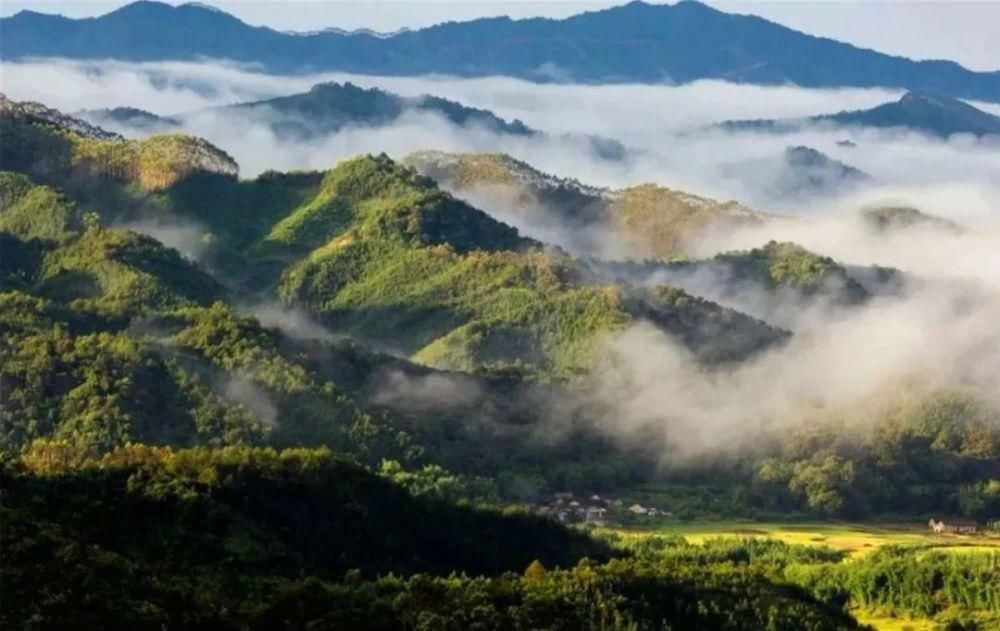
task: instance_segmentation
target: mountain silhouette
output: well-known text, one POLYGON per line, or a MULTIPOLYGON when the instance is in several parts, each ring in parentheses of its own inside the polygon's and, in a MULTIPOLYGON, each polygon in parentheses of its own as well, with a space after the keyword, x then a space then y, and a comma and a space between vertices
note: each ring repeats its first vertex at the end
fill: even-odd
POLYGON ((143 61, 221 59, 255 63, 272 72, 336 71, 401 76, 435 73, 469 77, 503 75, 538 81, 676 83, 713 79, 763 85, 794 84, 806 87, 883 86, 1000 102, 1000 72, 973 72, 951 61, 916 61, 860 48, 830 39, 811 36, 755 16, 729 14, 691 0, 669 5, 636 2, 558 20, 538 18, 518 20, 502 17, 453 22, 387 35, 365 31, 345 32, 335 28, 299 34, 248 25, 228 13, 200 4, 171 5, 146 1, 136 2, 99 17, 77 20, 25 10, 0 21, 1 57, 9 60, 39 57, 143 61))

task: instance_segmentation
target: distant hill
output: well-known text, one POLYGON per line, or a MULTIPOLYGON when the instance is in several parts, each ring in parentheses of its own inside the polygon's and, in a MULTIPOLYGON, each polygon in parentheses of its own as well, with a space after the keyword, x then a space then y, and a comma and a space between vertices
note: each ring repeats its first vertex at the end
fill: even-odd
POLYGON ((469 77, 503 75, 538 81, 684 83, 707 78, 766 85, 894 87, 1000 102, 1000 72, 974 72, 950 61, 913 61, 802 33, 757 17, 725 13, 691 0, 668 5, 637 2, 557 20, 540 18, 517 20, 502 17, 456 22, 383 36, 367 32, 347 33, 333 29, 304 34, 286 33, 246 24, 226 13, 195 3, 176 6, 143 0, 95 18, 77 20, 25 10, 0 21, 3 59, 50 57, 141 61, 223 59, 259 64, 272 72, 306 72, 330 70, 368 74, 407 76, 437 73, 469 77))
POLYGON ((969 134, 979 137, 1000 135, 1000 117, 980 110, 960 100, 940 95, 909 92, 896 101, 883 104, 867 110, 842 111, 838 113, 819 115, 801 119, 773 120, 769 119, 726 121, 719 126, 730 131, 754 131, 784 133, 795 131, 809 125, 849 127, 895 128, 912 130, 940 137, 947 137, 954 134, 969 134))
POLYGON ((73 115, 104 128, 120 132, 128 130, 139 130, 149 133, 157 133, 179 128, 183 122, 178 118, 166 116, 160 116, 148 111, 131 107, 117 107, 114 108, 83 110, 77 112, 73 115))
POLYGON ((775 324, 793 329, 801 323, 795 321, 803 313, 820 307, 828 312, 832 309, 849 309, 864 304, 873 297, 894 294, 903 289, 907 279, 896 269, 874 266, 848 266, 792 243, 771 241, 761 247, 749 250, 725 252, 708 259, 695 259, 672 261, 611 261, 589 260, 588 265, 597 277, 609 281, 645 285, 672 285, 775 324))
MULTIPOLYGON (((212 108, 211 112, 222 117, 238 114, 251 117, 268 126, 280 137, 299 140, 307 140, 333 133, 349 126, 376 127, 393 123, 408 112, 436 113, 455 125, 476 125, 504 134, 531 136, 539 133, 517 120, 509 122, 486 110, 467 107, 457 102, 433 96, 404 97, 376 88, 363 88, 351 83, 328 82, 315 85, 308 92, 212 108)), ((180 113, 173 116, 161 116, 132 107, 119 107, 110 109, 84 110, 75 115, 94 124, 118 131, 141 131, 151 133, 181 129, 185 120, 204 111, 180 113)))
POLYGON ((433 96, 403 97, 375 88, 365 89, 348 82, 343 84, 330 82, 316 85, 306 93, 223 107, 220 114, 241 113, 261 117, 279 136, 307 139, 335 132, 346 126, 380 126, 394 122, 407 112, 436 113, 457 126, 476 125, 504 134, 528 136, 538 133, 518 120, 509 122, 488 111, 465 106, 457 102, 433 96))
POLYGON ((722 202, 651 184, 614 190, 586 185, 575 180, 559 178, 539 171, 532 166, 503 154, 456 154, 428 151, 412 154, 403 160, 455 193, 473 200, 491 210, 499 210, 504 218, 519 224, 529 224, 544 233, 552 235, 553 242, 582 254, 604 256, 611 254, 636 258, 677 256, 684 254, 690 241, 706 231, 762 222, 768 217, 734 201, 722 202))
POLYGON ((965 230, 962 226, 950 220, 925 213, 915 208, 903 206, 882 206, 862 209, 861 213, 863 220, 876 231, 886 233, 895 232, 915 227, 930 228, 940 230, 956 235, 962 234, 965 230))
POLYGON ((811 147, 799 145, 787 147, 778 157, 749 160, 723 165, 721 171, 724 176, 744 182, 747 186, 776 198, 797 200, 818 195, 832 195, 847 192, 873 179, 869 174, 833 158, 811 147))

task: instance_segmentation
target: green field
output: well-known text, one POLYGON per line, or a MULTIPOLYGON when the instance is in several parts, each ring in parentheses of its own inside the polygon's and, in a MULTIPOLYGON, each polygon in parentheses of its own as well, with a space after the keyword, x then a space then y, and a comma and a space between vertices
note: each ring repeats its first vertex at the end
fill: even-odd
POLYGON ((878 631, 939 631, 944 626, 932 620, 924 619, 907 619, 887 617, 862 611, 854 611, 853 614, 859 622, 869 625, 878 631))
MULTIPOLYGON (((614 529, 620 537, 644 537, 660 535, 678 535, 697 545, 719 537, 753 537, 777 539, 792 544, 824 546, 846 552, 852 557, 859 557, 887 545, 933 545, 934 550, 966 555, 1000 550, 1000 536, 992 533, 981 533, 974 535, 934 535, 921 523, 857 523, 836 521, 814 522, 696 521, 686 522, 673 521, 652 524, 648 527, 634 527, 614 529)), ((946 627, 944 623, 929 619, 893 617, 893 611, 874 611, 855 609, 850 612, 861 622, 879 631, 940 631, 946 627)), ((988 618, 979 625, 981 629, 993 628, 994 618, 988 618)))
POLYGON ((688 522, 663 522, 649 528, 621 530, 621 534, 643 535, 658 533, 684 536, 691 543, 700 543, 710 538, 731 536, 772 538, 795 544, 828 546, 835 549, 844 550, 855 556, 888 544, 932 544, 957 551, 970 551, 986 548, 1000 548, 1000 537, 985 534, 969 535, 934 535, 922 524, 855 523, 838 521, 789 523, 740 521, 692 521, 688 522))

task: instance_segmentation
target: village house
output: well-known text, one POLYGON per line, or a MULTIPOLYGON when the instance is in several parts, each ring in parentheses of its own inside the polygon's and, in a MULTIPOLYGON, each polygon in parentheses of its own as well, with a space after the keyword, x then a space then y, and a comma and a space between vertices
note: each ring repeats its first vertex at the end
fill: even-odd
MULTIPOLYGON (((620 509, 625 506, 623 500, 593 494, 576 499, 572 493, 563 492, 553 494, 550 500, 546 502, 540 502, 539 508, 540 512, 551 516, 561 522, 577 523, 582 522, 598 525, 604 525, 608 517, 609 510, 620 509)), ((669 517, 672 513, 641 505, 637 503, 626 508, 634 514, 649 517, 662 515, 669 517)))
POLYGON ((539 507, 540 511, 553 517, 559 521, 574 523, 583 522, 598 525, 604 525, 608 511, 607 506, 611 505, 610 501, 595 494, 589 496, 589 500, 581 499, 575 499, 572 493, 563 492, 553 494, 552 499, 548 502, 539 507))
POLYGON ((584 520, 589 523, 603 524, 606 516, 606 509, 602 507, 590 506, 585 509, 584 520))
POLYGON ((966 519, 948 519, 936 520, 932 518, 928 524, 929 528, 936 534, 973 534, 977 532, 978 526, 975 521, 966 519))

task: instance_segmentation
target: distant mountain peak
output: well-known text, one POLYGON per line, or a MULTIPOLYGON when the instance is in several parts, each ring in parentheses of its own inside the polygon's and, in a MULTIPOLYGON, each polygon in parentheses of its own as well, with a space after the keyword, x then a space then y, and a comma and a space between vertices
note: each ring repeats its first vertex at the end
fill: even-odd
POLYGON ((178 6, 185 7, 195 8, 228 15, 228 13, 216 7, 206 3, 196 1, 187 2, 178 6))
POLYGON ((152 12, 166 12, 173 11, 176 7, 170 4, 156 0, 138 0, 124 5, 106 14, 106 16, 123 15, 139 15, 148 14, 152 12))
POLYGON ((942 108, 947 108, 960 107, 966 104, 956 99, 940 94, 929 92, 910 91, 905 93, 898 99, 897 103, 906 106, 922 106, 942 108))
POLYGON ((943 94, 924 92, 911 92, 906 93, 899 99, 898 103, 906 107, 921 107, 976 114, 985 114, 985 113, 959 99, 953 98, 943 94))
POLYGON ((711 13, 718 14, 722 12, 698 0, 681 0, 672 6, 676 9, 678 8, 690 11, 701 11, 707 13, 711 13))

